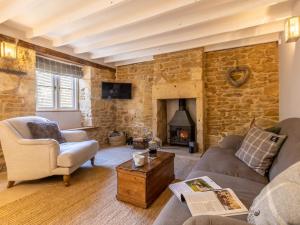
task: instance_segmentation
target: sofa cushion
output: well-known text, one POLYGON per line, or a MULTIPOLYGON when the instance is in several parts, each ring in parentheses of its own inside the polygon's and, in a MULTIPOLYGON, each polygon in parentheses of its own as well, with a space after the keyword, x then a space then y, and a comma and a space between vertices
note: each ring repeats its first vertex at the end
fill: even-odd
POLYGON ((250 209, 248 217, 248 221, 249 223, 258 225, 263 224, 288 224, 293 225, 300 224, 300 216, 299 212, 300 198, 300 161, 287 169, 274 178, 261 192, 255 199, 253 204, 250 209))
POLYGON ((286 169, 290 166, 299 161, 300 161, 300 119, 298 118, 292 118, 281 121, 278 126, 282 128, 281 129, 280 134, 288 135, 286 140, 282 146, 277 156, 274 160, 269 172, 269 179, 271 180, 280 173, 286 169))
POLYGON ((271 132, 265 131, 255 126, 253 126, 249 131, 246 136, 239 150, 235 154, 238 158, 244 162, 251 168, 258 173, 262 175, 266 175, 265 174, 271 165, 274 157, 279 150, 286 137, 285 135, 277 135, 271 132))
MULTIPOLYGON (((265 185, 261 183, 259 183, 242 178, 229 176, 227 175, 204 171, 197 170, 193 170, 190 174, 187 179, 189 179, 203 176, 207 176, 209 177, 222 187, 227 188, 225 187, 231 188, 245 205, 247 208, 251 205, 254 198, 258 195, 261 190, 265 185)), ((191 215, 188 208, 186 204, 181 202, 173 195, 171 198, 155 220, 154 225, 182 225, 191 215)), ((247 215, 241 215, 239 216, 233 216, 232 218, 240 219, 245 221, 247 219, 247 215)))
POLYGON ((12 118, 7 120, 12 127, 16 129, 16 130, 20 135, 23 138, 27 139, 31 139, 32 137, 31 133, 27 125, 28 122, 49 122, 49 120, 48 119, 36 116, 28 116, 26 117, 20 117, 12 118))
POLYGON ((57 124, 54 122, 28 122, 27 125, 31 133, 33 139, 53 139, 59 142, 59 143, 63 143, 66 142, 59 129, 57 124))
POLYGON ((60 153, 58 156, 57 161, 57 165, 61 167, 66 167, 68 168, 77 165, 81 164, 90 159, 95 155, 98 149, 98 142, 93 140, 88 140, 90 141, 76 142, 69 142, 60 144, 60 153))
POLYGON ((196 164, 193 170, 201 170, 205 171, 218 173, 236 177, 240 177, 264 184, 268 183, 268 178, 257 173, 236 157, 235 156, 235 149, 226 149, 218 147, 211 147, 196 164))

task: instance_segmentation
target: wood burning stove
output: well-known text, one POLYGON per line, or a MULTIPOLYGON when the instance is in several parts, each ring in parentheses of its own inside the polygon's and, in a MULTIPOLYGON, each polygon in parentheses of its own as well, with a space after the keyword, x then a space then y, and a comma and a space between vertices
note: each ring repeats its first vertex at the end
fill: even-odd
POLYGON ((171 145, 177 145, 188 146, 190 141, 194 141, 195 139, 195 124, 186 108, 186 100, 184 99, 179 99, 179 110, 177 110, 174 116, 170 122, 169 125, 170 139, 169 141, 171 145))

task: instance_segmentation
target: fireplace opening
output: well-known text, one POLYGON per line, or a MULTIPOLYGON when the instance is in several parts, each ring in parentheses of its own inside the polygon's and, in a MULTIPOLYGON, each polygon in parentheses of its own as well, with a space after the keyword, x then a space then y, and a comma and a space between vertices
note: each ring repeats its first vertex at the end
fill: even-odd
POLYGON ((195 124, 186 108, 186 100, 184 99, 179 99, 179 108, 175 113, 173 117, 169 123, 169 135, 170 137, 169 142, 171 145, 175 145, 188 146, 190 141, 195 141, 195 124))

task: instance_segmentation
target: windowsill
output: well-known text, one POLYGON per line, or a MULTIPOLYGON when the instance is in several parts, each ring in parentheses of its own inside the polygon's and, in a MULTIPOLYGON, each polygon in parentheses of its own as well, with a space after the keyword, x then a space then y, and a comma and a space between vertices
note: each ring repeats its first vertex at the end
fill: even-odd
POLYGON ((92 126, 88 126, 86 127, 81 127, 68 129, 64 129, 67 130, 71 131, 74 130, 91 130, 99 128, 99 127, 92 126))
POLYGON ((55 112, 81 112, 78 110, 36 110, 36 112, 50 112, 48 113, 55 112))

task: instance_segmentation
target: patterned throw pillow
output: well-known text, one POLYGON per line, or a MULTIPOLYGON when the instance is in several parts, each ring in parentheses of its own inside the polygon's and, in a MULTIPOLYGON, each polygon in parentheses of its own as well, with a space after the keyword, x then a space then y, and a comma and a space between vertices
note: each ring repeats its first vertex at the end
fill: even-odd
POLYGON ((54 122, 28 122, 27 125, 31 133, 33 139, 54 139, 60 143, 62 143, 66 142, 66 141, 62 135, 56 123, 54 122))
POLYGON ((249 131, 246 136, 240 148, 235 155, 241 160, 258 173, 264 176, 271 165, 274 157, 278 152, 286 137, 285 135, 279 135, 269 132, 263 130, 255 126, 253 126, 249 131))
POLYGON ((258 225, 262 225, 266 224, 271 225, 295 225, 300 224, 300 215, 299 211, 300 199, 300 161, 285 170, 277 176, 268 184, 264 188, 260 193, 255 199, 249 211, 248 218, 248 223, 258 225))

